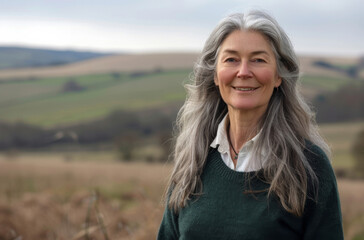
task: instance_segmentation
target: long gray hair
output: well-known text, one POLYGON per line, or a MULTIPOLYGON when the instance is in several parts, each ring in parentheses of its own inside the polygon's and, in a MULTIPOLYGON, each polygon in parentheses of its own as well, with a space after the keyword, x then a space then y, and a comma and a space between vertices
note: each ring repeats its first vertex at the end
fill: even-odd
POLYGON ((302 215, 307 194, 308 184, 316 185, 317 178, 303 152, 306 140, 310 141, 320 147, 329 155, 329 148, 319 134, 313 113, 298 92, 298 85, 299 73, 298 60, 288 37, 275 20, 267 14, 261 11, 252 11, 246 14, 237 13, 229 16, 222 20, 210 35, 206 42, 199 60, 195 65, 191 84, 186 84, 187 98, 177 117, 176 128, 176 143, 173 156, 175 164, 168 187, 169 191, 169 207, 176 211, 185 206, 192 195, 202 194, 202 183, 200 177, 205 164, 211 142, 215 138, 218 126, 227 112, 227 107, 214 83, 217 56, 222 43, 230 33, 236 30, 253 31, 259 32, 267 38, 270 43, 276 58, 278 75, 283 79, 279 88, 274 91, 266 111, 259 124, 261 134, 253 151, 260 152, 264 149, 265 154, 258 160, 265 163, 263 170, 265 180, 270 183, 268 195, 273 193, 278 196, 284 209, 298 216, 302 215))

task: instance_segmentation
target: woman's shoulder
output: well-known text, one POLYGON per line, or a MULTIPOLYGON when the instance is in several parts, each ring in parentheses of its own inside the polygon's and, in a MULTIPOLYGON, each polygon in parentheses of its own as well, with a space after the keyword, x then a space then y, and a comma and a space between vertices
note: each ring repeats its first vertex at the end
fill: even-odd
POLYGON ((324 168, 328 167, 331 168, 331 163, 327 155, 326 154, 320 147, 309 141, 305 141, 304 154, 312 168, 320 168, 324 167, 324 168))
POLYGON ((336 184, 336 179, 334 171, 331 162, 325 152, 318 146, 309 141, 306 141, 304 152, 305 157, 306 156, 307 160, 318 179, 319 181, 319 185, 322 186, 335 186, 336 184))

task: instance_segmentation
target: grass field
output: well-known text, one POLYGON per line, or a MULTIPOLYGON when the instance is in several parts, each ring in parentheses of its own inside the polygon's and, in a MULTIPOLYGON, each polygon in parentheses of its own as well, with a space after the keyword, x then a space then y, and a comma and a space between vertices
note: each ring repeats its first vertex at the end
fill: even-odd
MULTIPOLYGON (((171 168, 170 164, 123 163, 112 161, 103 162, 99 161, 88 162, 84 161, 69 161, 67 156, 60 154, 40 154, 33 153, 14 156, 0 155, 0 239, 57 239, 61 240, 78 239, 105 239, 102 230, 104 229, 109 239, 155 239, 156 234, 162 217, 163 211, 162 197, 171 168)), ((338 183, 342 207, 345 234, 346 240, 359 239, 364 230, 364 193, 364 182, 359 181, 339 179, 338 183)))
MULTIPOLYGON (((104 239, 102 229, 106 231, 110 239, 154 239, 160 223, 163 211, 162 197, 172 166, 168 164, 149 164, 138 161, 129 163, 116 162, 117 155, 112 152, 93 151, 77 152, 14 152, 0 153, 0 239, 18 239, 45 239, 104 239)), ((341 198, 345 238, 349 240, 357 240, 364 239, 364 204, 364 181, 339 179, 338 184, 341 198)), ((321 131, 333 150, 332 162, 336 169, 343 168, 349 171, 353 169, 353 160, 350 153, 352 143, 358 131, 364 128, 364 122, 332 124, 320 125, 321 131)))
POLYGON ((62 155, 20 155, 10 161, 1 156, 0 165, 0 239, 15 239, 20 236, 24 239, 103 239, 99 222, 101 217, 110 239, 151 239, 156 233, 162 214, 161 197, 163 193, 170 166, 166 165, 151 165, 139 163, 126 164, 111 162, 107 163, 87 162, 67 162, 62 155), (85 237, 85 228, 89 233, 90 238, 85 237), (12 238, 5 238, 12 234, 12 238), (90 225, 87 229, 84 224, 90 225))
POLYGON ((103 117, 114 110, 121 109, 139 109, 162 106, 182 101, 185 95, 184 93, 183 82, 187 80, 190 72, 189 70, 177 70, 167 72, 146 74, 145 76, 133 77, 127 74, 121 74, 116 78, 111 74, 101 75, 81 76, 72 78, 76 82, 83 87, 85 87, 85 91, 75 92, 62 92, 63 86, 70 78, 58 78, 19 82, 9 82, 1 84, 0 93, 0 119, 8 122, 21 121, 33 124, 48 127, 63 124, 67 124, 96 119, 103 117))
MULTIPOLYGON (((0 154, 0 240, 51 239, 63 240, 78 239, 105 239, 105 233, 112 239, 154 239, 163 213, 162 197, 171 168, 170 164, 149 164, 138 161, 127 163, 118 162, 116 153, 108 151, 82 151, 54 152, 22 152, 10 151, 0 154)), ((9 70, 0 71, 0 120, 10 122, 21 121, 48 128, 98 119, 117 109, 134 110, 142 110, 148 108, 162 108, 168 105, 175 106, 185 99, 183 84, 188 78, 197 54, 149 54, 129 56, 114 56, 59 67, 9 70), (75 81, 86 90, 78 92, 62 92, 64 84, 71 80, 75 81), (132 76, 133 72, 145 72, 138 76, 132 76), (155 69, 163 69, 160 73, 155 69)), ((364 240, 364 182, 339 178, 338 183, 341 198, 345 236, 349 240, 364 240)), ((328 124, 320 126, 321 131, 333 149, 332 162, 335 169, 350 171, 354 168, 354 160, 351 155, 351 147, 357 133, 364 128, 364 122, 328 124)), ((304 95, 309 99, 323 92, 334 91, 346 84, 355 82, 342 74, 313 66, 312 62, 319 59, 306 57, 302 59, 303 69, 302 86, 304 95)), ((156 146, 145 146, 134 156, 142 158, 154 151, 158 150, 156 146)), ((339 59, 337 64, 354 64, 356 60, 339 59)))
POLYGON ((333 166, 337 169, 351 170, 354 166, 354 160, 351 154, 351 149, 357 135, 360 131, 364 130, 364 122, 362 121, 360 122, 338 123, 328 124, 324 124, 320 125, 320 130, 325 139, 329 144, 332 150, 332 160, 333 166))
MULTIPOLYGON (((72 124, 104 117, 112 111, 120 109, 136 110, 154 107, 162 107, 166 105, 181 103, 185 97, 185 91, 182 84, 189 79, 190 69, 184 70, 172 70, 160 72, 150 72, 140 76, 134 77, 127 73, 115 73, 69 77, 60 77, 21 81, 10 81, 0 83, 0 120, 10 122, 21 121, 32 124, 45 127, 52 127, 58 125, 72 124), (83 91, 75 92, 66 92, 62 91, 64 84, 71 80, 76 81, 79 85, 85 88, 83 91)), ((329 91, 333 91, 344 85, 353 81, 349 79, 337 77, 324 77, 307 75, 302 78, 303 91, 305 95, 311 98, 319 93, 329 91)))
POLYGON ((302 78, 302 85, 306 88, 310 88, 315 89, 319 92, 334 91, 346 84, 358 82, 354 79, 347 78, 341 77, 319 76, 320 75, 303 75, 302 78))

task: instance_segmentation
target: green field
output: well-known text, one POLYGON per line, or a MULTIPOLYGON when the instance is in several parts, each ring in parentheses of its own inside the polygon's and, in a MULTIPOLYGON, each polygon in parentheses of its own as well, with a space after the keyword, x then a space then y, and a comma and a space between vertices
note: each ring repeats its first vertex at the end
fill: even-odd
POLYGON ((323 92, 330 91, 334 91, 347 84, 351 84, 357 82, 355 79, 347 78, 335 77, 325 76, 305 75, 304 74, 301 79, 303 87, 308 88, 312 88, 317 90, 321 92, 322 90, 323 92))
MULTIPOLYGON (((168 105, 174 107, 185 99, 185 92, 183 85, 189 78, 191 69, 169 71, 144 73, 139 76, 134 76, 130 73, 106 74, 69 77, 48 78, 36 80, 4 82, 0 84, 0 119, 8 122, 21 121, 45 127, 53 127, 59 125, 77 123, 104 117, 111 112, 118 109, 133 110, 140 110, 153 107, 162 108, 168 105), (63 92, 62 89, 65 83, 73 79, 86 90, 78 92, 63 92)), ((334 166, 338 168, 349 169, 353 167, 353 161, 350 150, 356 135, 364 126, 364 122, 355 123, 325 124, 320 126, 323 134, 330 144, 333 150, 332 158, 334 166)), ((355 82, 356 80, 330 77, 322 77, 310 75, 302 76, 302 85, 304 90, 314 89, 319 92, 335 91, 343 85, 355 82)))
MULTIPOLYGON (((185 97, 185 91, 182 84, 187 81, 191 72, 190 68, 183 70, 175 70, 145 73, 140 76, 134 76, 128 73, 114 74, 113 73, 107 74, 67 77, 50 78, 21 81, 10 81, 0 83, 0 120, 11 122, 20 121, 44 127, 52 127, 58 125, 64 125, 102 118, 111 112, 119 109, 132 110, 139 110, 145 108, 171 106, 181 103, 185 97), (77 82, 80 86, 84 87, 84 91, 74 92, 65 92, 62 90, 65 83, 71 80, 77 82)), ((345 84, 353 82, 354 80, 330 77, 308 76, 302 76, 302 82, 303 88, 307 92, 314 91, 315 95, 320 92, 334 91, 345 84)))
POLYGON ((166 105, 182 101, 185 96, 183 84, 189 77, 190 70, 176 70, 167 72, 155 73, 151 73, 136 77, 128 74, 121 74, 116 77, 110 74, 85 76, 43 79, 30 81, 1 83, 0 92, 0 119, 8 122, 21 121, 42 126, 49 127, 61 124, 68 124, 102 117, 114 110, 119 109, 139 109, 166 105), (86 89, 79 92, 62 92, 63 86, 70 78, 86 89))
POLYGON ((345 169, 351 171, 354 167, 354 160, 351 151, 354 142, 357 135, 360 131, 364 130, 364 121, 359 122, 339 123, 328 124, 324 124, 320 125, 320 130, 325 139, 328 143, 332 150, 332 156, 331 158, 334 168, 339 169, 345 169))

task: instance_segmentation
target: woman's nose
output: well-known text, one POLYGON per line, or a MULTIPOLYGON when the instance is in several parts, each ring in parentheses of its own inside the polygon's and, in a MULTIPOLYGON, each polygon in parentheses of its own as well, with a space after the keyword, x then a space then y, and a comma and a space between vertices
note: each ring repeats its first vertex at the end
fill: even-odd
POLYGON ((240 65, 239 66, 238 72, 237 75, 238 78, 248 78, 252 76, 252 73, 250 69, 249 64, 247 61, 242 61, 240 65))

